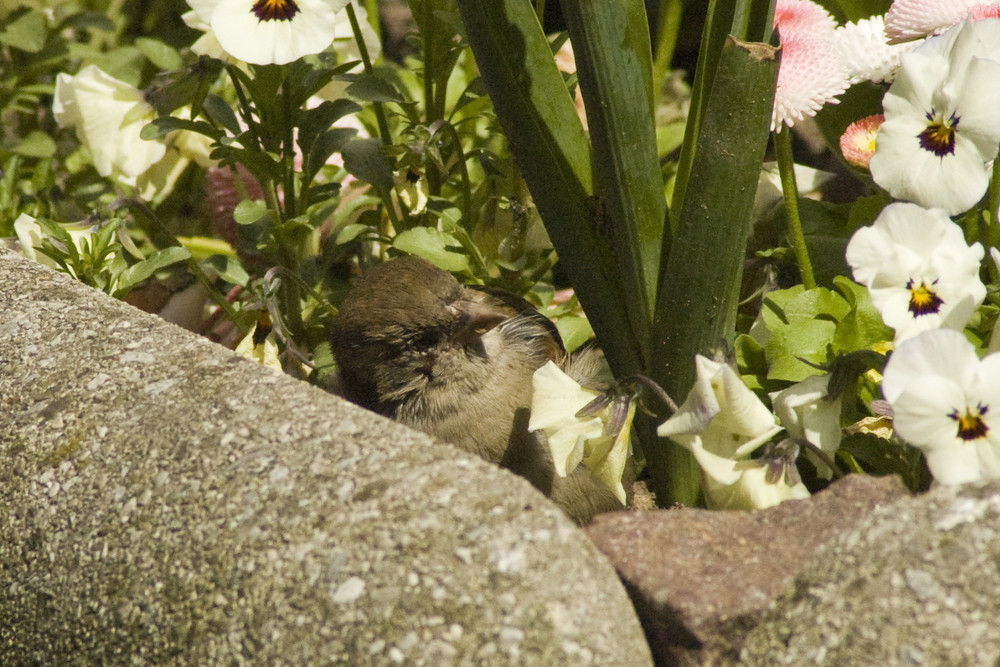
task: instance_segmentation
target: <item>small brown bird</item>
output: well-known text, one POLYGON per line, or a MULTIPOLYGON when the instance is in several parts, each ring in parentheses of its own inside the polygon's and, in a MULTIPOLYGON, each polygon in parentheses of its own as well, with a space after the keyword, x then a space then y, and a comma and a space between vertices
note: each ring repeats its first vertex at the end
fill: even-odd
POLYGON ((598 513, 624 509, 612 492, 581 466, 565 479, 557 476, 543 435, 528 432, 533 373, 550 359, 574 375, 570 362, 554 324, 525 300, 501 290, 460 284, 453 276, 419 257, 402 257, 371 268, 351 289, 332 324, 332 346, 340 377, 341 392, 348 399, 507 468, 529 480, 582 525, 598 513))

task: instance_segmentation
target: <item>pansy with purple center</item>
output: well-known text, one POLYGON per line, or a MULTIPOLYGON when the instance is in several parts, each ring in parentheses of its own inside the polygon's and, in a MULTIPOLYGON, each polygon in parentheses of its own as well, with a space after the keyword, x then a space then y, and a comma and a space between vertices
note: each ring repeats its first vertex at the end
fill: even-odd
POLYGON ((895 432, 903 439, 924 452, 929 467, 938 483, 955 484, 1000 477, 1000 354, 991 354, 980 360, 973 345, 962 332, 946 329, 925 332, 899 346, 889 359, 883 377, 882 392, 893 408, 895 432))
POLYGON ((860 228, 847 245, 846 258, 856 280, 869 288, 873 304, 887 325, 895 329, 895 340, 897 344, 924 331, 940 327, 962 329, 985 297, 986 290, 978 275, 985 250, 979 243, 967 246, 961 227, 953 222, 942 209, 925 209, 914 204, 898 202, 886 207, 871 226, 860 228))
POLYGON ((915 202, 927 208, 942 208, 951 216, 969 210, 983 197, 989 182, 989 163, 996 157, 1000 143, 1000 67, 1000 18, 973 22, 967 21, 926 42, 902 57, 902 66, 893 84, 883 99, 885 121, 880 127, 870 168, 873 179, 895 198, 915 202))
POLYGON ((224 51, 237 59, 254 64, 285 64, 306 55, 319 53, 329 47, 337 35, 337 13, 347 5, 347 0, 187 0, 200 20, 210 27, 224 51))

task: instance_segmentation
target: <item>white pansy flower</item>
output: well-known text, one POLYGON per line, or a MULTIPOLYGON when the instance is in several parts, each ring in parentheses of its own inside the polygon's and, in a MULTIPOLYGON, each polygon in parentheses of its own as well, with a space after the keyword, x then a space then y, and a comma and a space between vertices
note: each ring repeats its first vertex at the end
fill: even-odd
POLYGON ((685 401, 674 415, 657 429, 658 436, 671 438, 692 452, 703 472, 702 486, 708 507, 720 509, 761 509, 790 498, 808 497, 809 493, 800 482, 789 484, 785 473, 773 482, 767 480, 760 461, 750 460, 749 455, 781 430, 771 413, 729 365, 696 355, 697 378, 685 401))
POLYGON ((556 471, 562 478, 568 475, 582 463, 625 504, 626 498, 622 478, 629 453, 630 427, 635 408, 633 401, 629 401, 624 415, 618 413, 620 402, 613 400, 607 406, 591 415, 578 416, 579 411, 601 396, 600 392, 584 388, 550 361, 534 373, 532 382, 533 390, 529 430, 544 433, 554 461, 556 471))
POLYGON ((903 439, 923 451, 934 478, 942 484, 956 484, 1000 477, 1000 355, 993 354, 979 360, 972 344, 961 332, 948 329, 939 329, 927 332, 900 345, 888 360, 882 382, 882 392, 893 408, 895 432, 903 439))
POLYGON ((1000 71, 1000 18, 965 22, 926 42, 903 56, 901 69, 883 101, 885 121, 880 128, 870 166, 872 178, 895 198, 912 201, 929 208, 943 208, 950 216, 962 213, 976 204, 986 191, 990 175, 989 163, 996 157, 1000 140, 1000 71))
POLYGON ((897 344, 924 331, 940 327, 962 329, 985 297, 986 289, 979 277, 980 264, 985 252, 980 244, 966 245, 962 228, 950 220, 945 212, 939 209, 924 209, 914 204, 894 203, 886 207, 871 226, 861 228, 851 237, 846 250, 846 258, 856 280, 868 288, 874 305, 887 325, 895 329, 895 340, 897 344))
MULTIPOLYGON (((841 420, 842 402, 841 396, 830 398, 829 393, 830 374, 809 377, 781 391, 770 395, 775 413, 791 438, 806 440, 833 458, 839 446, 842 438, 841 420)), ((827 464, 816 457, 815 462, 819 476, 825 479, 830 479, 833 472, 827 464)), ((807 449, 806 456, 811 455, 807 449)))
POLYGON ((89 65, 73 76, 62 73, 58 74, 53 104, 53 113, 60 126, 75 129, 80 140, 89 150, 96 170, 104 177, 115 175, 123 183, 136 188, 145 200, 167 194, 191 158, 208 166, 209 138, 186 131, 172 132, 164 141, 144 140, 140 135, 142 128, 156 117, 154 109, 144 100, 142 91, 105 73, 94 65, 89 65))
POLYGON ((338 14, 347 4, 348 0, 187 0, 189 4, 203 23, 210 27, 221 48, 230 55, 245 62, 259 65, 272 64, 285 64, 304 56, 319 53, 331 45, 337 35, 338 14))

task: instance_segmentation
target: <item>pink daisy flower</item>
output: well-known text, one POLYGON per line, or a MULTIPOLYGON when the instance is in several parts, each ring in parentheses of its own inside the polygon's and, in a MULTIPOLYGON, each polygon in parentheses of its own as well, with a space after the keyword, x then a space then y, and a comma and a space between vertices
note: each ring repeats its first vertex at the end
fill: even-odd
POLYGON ((880 114, 863 118, 851 124, 840 137, 840 149, 846 161, 850 164, 859 168, 868 169, 870 161, 875 152, 875 145, 878 129, 885 120, 884 115, 880 114))
POLYGON ((832 17, 820 6, 808 0, 779 0, 775 6, 774 23, 781 42, 781 56, 771 124, 771 131, 780 131, 784 125, 790 126, 806 117, 813 116, 824 104, 837 102, 836 97, 845 91, 849 84, 848 74, 834 40, 836 24, 832 17))

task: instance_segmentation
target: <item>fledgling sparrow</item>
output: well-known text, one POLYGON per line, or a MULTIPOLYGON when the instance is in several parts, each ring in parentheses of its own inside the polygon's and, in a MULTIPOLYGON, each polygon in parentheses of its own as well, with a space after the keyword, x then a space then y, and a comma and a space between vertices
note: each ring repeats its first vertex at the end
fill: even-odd
POLYGON ((553 323, 522 298, 497 289, 462 285, 451 275, 419 257, 393 259, 369 270, 352 288, 332 322, 331 343, 338 368, 341 393, 350 400, 505 467, 529 480, 582 525, 598 513, 623 509, 621 502, 582 465, 565 478, 557 477, 550 452, 538 434, 528 432, 533 372, 552 359, 571 375, 587 364, 571 363, 553 323))

